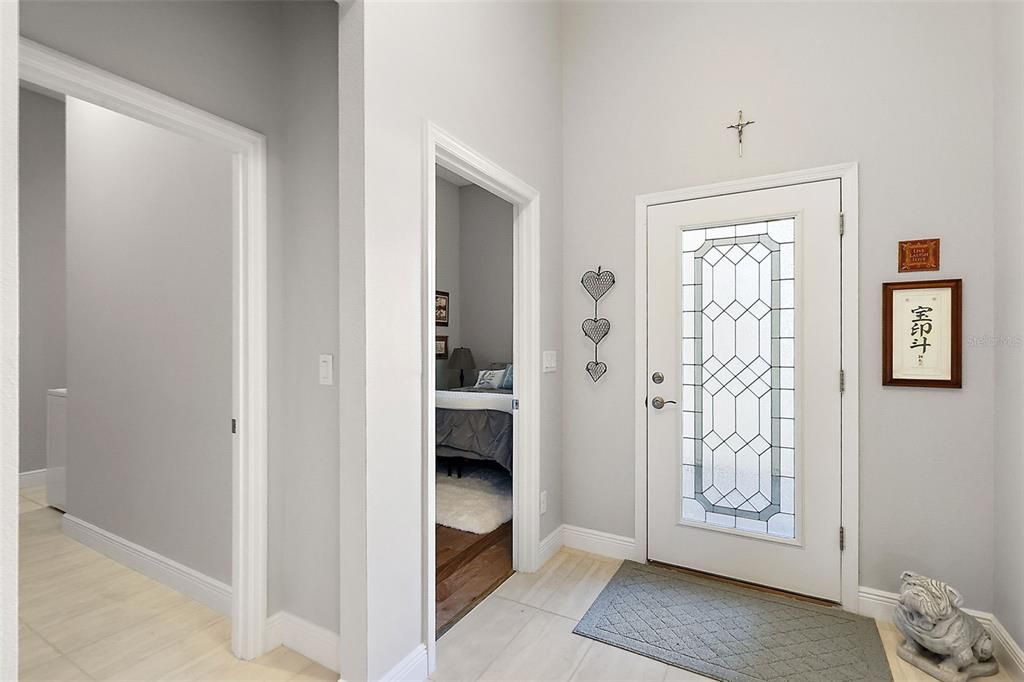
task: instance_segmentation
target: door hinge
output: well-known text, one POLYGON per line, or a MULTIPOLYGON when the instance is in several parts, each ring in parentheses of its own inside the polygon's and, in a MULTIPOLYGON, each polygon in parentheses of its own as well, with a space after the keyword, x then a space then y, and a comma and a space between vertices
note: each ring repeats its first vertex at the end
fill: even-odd
POLYGON ((512 409, 515 410, 519 410, 519 400, 514 398, 512 401, 512 409))
POLYGON ((840 237, 844 236, 845 232, 845 214, 840 212, 839 217, 839 233, 840 237))
POLYGON ((845 540, 845 528, 842 526, 840 526, 839 533, 839 545, 840 551, 844 551, 846 543, 845 540))
POLYGON ((237 419, 233 418, 231 420, 231 433, 236 435, 237 431, 237 419))
POLYGON ((845 372, 843 369, 839 369, 839 389, 840 393, 844 393, 845 389, 845 372))

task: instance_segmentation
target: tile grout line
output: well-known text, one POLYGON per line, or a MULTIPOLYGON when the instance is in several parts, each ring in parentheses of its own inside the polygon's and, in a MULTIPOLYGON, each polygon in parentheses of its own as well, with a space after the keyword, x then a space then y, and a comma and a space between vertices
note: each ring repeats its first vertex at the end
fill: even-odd
MULTIPOLYGON (((481 679, 500 657, 509 647, 514 640, 519 636, 531 621, 538 615, 535 613, 522 624, 502 647, 498 650, 484 669, 476 678, 476 680, 481 679)), ((490 595, 498 598, 511 603, 540 612, 540 609, 522 603, 499 595, 495 592, 490 595)))

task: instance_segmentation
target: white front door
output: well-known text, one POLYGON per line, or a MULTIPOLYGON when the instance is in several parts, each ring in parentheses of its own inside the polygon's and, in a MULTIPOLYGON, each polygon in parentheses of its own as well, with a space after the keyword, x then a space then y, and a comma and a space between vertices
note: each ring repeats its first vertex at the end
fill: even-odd
POLYGON ((840 392, 840 181, 829 180, 657 205, 648 208, 648 384, 648 559, 840 602, 841 449, 840 392))

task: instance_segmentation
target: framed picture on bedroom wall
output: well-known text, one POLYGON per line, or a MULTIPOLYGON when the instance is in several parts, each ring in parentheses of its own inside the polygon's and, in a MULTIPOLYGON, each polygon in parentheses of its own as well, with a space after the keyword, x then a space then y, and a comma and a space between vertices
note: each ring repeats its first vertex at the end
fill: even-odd
POLYGON ((437 335, 435 339, 435 355, 436 359, 449 359, 449 350, 448 343, 450 338, 446 335, 437 335))
POLYGON ((449 326, 449 308, 450 296, 449 292, 437 290, 435 294, 435 322, 437 326, 445 327, 449 326))

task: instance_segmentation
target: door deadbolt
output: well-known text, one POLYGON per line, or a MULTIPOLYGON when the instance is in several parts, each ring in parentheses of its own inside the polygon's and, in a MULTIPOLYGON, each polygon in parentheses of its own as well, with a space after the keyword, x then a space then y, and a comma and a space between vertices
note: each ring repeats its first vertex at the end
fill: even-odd
POLYGON ((654 372, 652 376, 652 380, 655 384, 659 384, 663 383, 664 377, 663 373, 659 372, 654 372))

